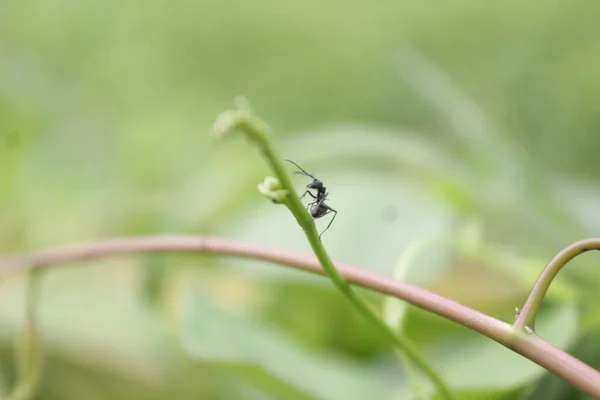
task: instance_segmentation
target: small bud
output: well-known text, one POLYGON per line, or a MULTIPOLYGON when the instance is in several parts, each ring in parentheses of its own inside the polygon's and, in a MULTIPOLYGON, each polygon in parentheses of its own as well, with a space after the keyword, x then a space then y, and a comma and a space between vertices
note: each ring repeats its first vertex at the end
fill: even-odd
POLYGON ((270 176, 267 176, 263 182, 258 185, 258 190, 266 197, 275 203, 282 203, 285 199, 289 190, 283 189, 278 179, 270 176))
POLYGON ((263 184, 268 190, 276 190, 281 189, 281 185, 278 179, 270 176, 266 176, 264 181, 263 184))
POLYGON ((238 130, 248 135, 249 138, 261 144, 270 129, 264 122, 252 114, 248 101, 243 96, 237 96, 234 101, 234 109, 223 112, 217 117, 213 125, 211 134, 216 140, 221 140, 238 130))

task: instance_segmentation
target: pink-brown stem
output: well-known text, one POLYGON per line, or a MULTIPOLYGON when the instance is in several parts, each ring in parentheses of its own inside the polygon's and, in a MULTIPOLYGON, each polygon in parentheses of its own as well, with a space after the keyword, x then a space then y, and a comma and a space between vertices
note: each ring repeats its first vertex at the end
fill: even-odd
MULTIPOLYGON (((388 295, 398 298, 476 331, 513 350, 559 376, 590 395, 600 399, 600 372, 553 346, 534 334, 527 334, 514 329, 508 324, 449 299, 413 285, 370 271, 336 261, 335 266, 348 282, 388 295)), ((41 252, 0 258, 0 278, 13 273, 22 272, 31 269, 83 260, 129 253, 152 252, 188 252, 218 254, 254 259, 285 265, 309 272, 325 275, 315 256, 232 240, 208 237, 167 235, 163 236, 120 238, 72 245, 41 252)))
POLYGON ((553 280, 564 266, 575 257, 588 251, 600 249, 600 238, 589 238, 573 243, 558 253, 546 266, 541 273, 534 285, 525 303, 519 312, 513 325, 515 329, 524 330, 528 328, 535 331, 535 320, 540 309, 545 296, 553 280))

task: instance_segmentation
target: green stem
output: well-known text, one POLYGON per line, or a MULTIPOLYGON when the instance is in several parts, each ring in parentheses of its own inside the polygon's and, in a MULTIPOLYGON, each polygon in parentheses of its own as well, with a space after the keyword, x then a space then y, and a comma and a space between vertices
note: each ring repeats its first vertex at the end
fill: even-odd
POLYGON ((34 396, 41 373, 42 354, 41 341, 38 331, 36 321, 36 313, 40 288, 40 282, 42 271, 31 270, 28 275, 25 325, 22 333, 18 340, 16 348, 17 365, 18 369, 17 381, 10 395, 10 400, 29 400, 34 396))
POLYGON ((550 285, 559 272, 570 260, 583 253, 592 250, 600 250, 600 238, 591 238, 589 239, 581 240, 570 245, 558 253, 546 266, 541 273, 533 287, 522 309, 519 311, 513 326, 516 330, 533 332, 535 329, 535 320, 540 309, 545 296, 550 285))
POLYGON ((0 400, 5 400, 8 398, 7 391, 5 387, 4 377, 2 374, 2 364, 0 359, 0 400))
POLYGON ((288 191, 283 203, 287 206, 303 229, 307 239, 314 253, 327 275, 335 286, 367 320, 400 349, 429 379, 434 385, 443 399, 450 400, 454 398, 448 387, 440 375, 419 352, 414 344, 404 337, 398 335, 383 321, 374 312, 355 292, 344 277, 335 267, 321 241, 313 219, 307 211, 297 195, 290 177, 281 158, 269 139, 270 129, 267 124, 252 115, 246 101, 239 98, 236 102, 237 109, 221 114, 215 123, 213 132, 216 137, 224 137, 238 129, 243 130, 251 140, 257 144, 277 177, 282 187, 288 191))

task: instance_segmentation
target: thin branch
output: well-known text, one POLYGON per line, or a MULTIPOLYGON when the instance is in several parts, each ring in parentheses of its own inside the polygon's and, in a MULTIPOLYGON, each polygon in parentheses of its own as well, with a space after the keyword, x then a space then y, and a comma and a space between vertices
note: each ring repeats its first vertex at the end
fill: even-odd
POLYGON ((592 250, 600 250, 600 238, 591 238, 578 241, 570 245, 558 253, 546 266, 541 273, 533 287, 523 307, 518 314, 512 327, 521 331, 526 331, 528 327, 531 331, 535 331, 535 320, 550 285, 559 272, 570 260, 583 253, 592 250))
MULTIPOLYGON (((588 394, 600 399, 600 373, 589 366, 543 340, 534 334, 523 334, 513 329, 510 325, 451 300, 403 281, 398 281, 378 273, 336 261, 335 266, 348 282, 366 288, 395 297, 480 333, 505 346, 547 369, 588 394)), ((155 236, 149 237, 115 238, 103 241, 83 243, 35 253, 0 258, 0 278, 34 268, 43 268, 66 263, 131 253, 154 252, 201 253, 225 255, 252 259, 285 265, 304 271, 326 275, 317 258, 311 255, 242 242, 211 237, 183 236, 155 236)))

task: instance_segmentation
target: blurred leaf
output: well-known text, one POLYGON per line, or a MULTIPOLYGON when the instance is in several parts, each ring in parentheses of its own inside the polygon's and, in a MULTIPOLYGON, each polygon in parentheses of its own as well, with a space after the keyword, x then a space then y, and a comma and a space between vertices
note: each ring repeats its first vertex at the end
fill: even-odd
POLYGON ((523 217, 528 219, 529 223, 546 227, 549 233, 554 233, 554 238, 560 238, 565 226, 569 226, 574 231, 582 231, 581 225, 575 222, 570 212, 556 202, 546 178, 533 168, 528 167, 526 155, 508 137, 499 135, 486 119, 482 111, 474 101, 466 96, 461 89, 444 70, 418 51, 414 49, 405 48, 399 58, 399 71, 413 87, 441 113, 453 127, 454 133, 462 142, 460 147, 471 160, 473 176, 479 180, 476 186, 487 200, 500 205, 526 210, 523 217), (561 225, 554 223, 559 221, 561 225))
MULTIPOLYGON (((488 339, 478 338, 471 338, 468 342, 461 345, 457 345, 455 350, 450 349, 441 371, 453 387, 474 390, 505 390, 518 388, 529 383, 538 378, 544 373, 544 369, 531 361, 488 339)), ((565 303, 545 312, 536 323, 538 335, 559 348, 567 348, 576 337, 579 317, 578 306, 573 303, 565 303)))
MULTIPOLYGON (((388 341, 375 339, 380 337, 376 329, 357 312, 353 306, 330 285, 315 285, 308 283, 291 281, 275 283, 269 287, 269 292, 260 313, 268 323, 272 324, 289 338, 311 348, 324 350, 346 355, 368 362, 390 354, 393 348, 388 341)), ((361 295, 377 304, 377 296, 371 293, 361 291, 361 295)))
MULTIPOLYGON (((349 360, 331 355, 316 354, 309 349, 303 348, 256 321, 239 316, 235 316, 220 309, 198 294, 193 294, 184 305, 182 340, 185 349, 191 356, 204 360, 242 365, 255 365, 267 374, 275 377, 309 396, 327 399, 363 399, 371 396, 382 399, 391 398, 392 389, 398 390, 397 383, 386 382, 378 369, 357 365, 349 360)), ((398 376, 393 381, 398 383, 398 376)))
POLYGON ((217 360, 210 363, 215 367, 229 372, 240 378, 255 390, 260 388, 262 392, 253 394, 250 390, 246 389, 243 394, 244 399, 250 398, 265 399, 268 393, 268 398, 277 399, 282 398, 292 400, 317 400, 318 397, 308 396, 302 389, 298 389, 290 385, 273 374, 268 373, 262 367, 245 364, 219 363, 217 360))
POLYGON ((479 168, 472 172, 495 175, 508 174, 513 177, 522 167, 515 156, 514 150, 504 138, 500 137, 487 120, 479 106, 471 99, 466 96, 461 89, 442 68, 438 66, 419 51, 405 47, 399 58, 398 71, 415 90, 441 113, 451 125, 453 129, 453 134, 459 138, 463 147, 470 156, 477 159, 479 168))
MULTIPOLYGON (((459 391, 456 395, 458 399, 463 400, 518 400, 523 399, 523 397, 526 389, 518 389, 514 390, 497 390, 463 391, 459 391)), ((435 396, 430 400, 439 400, 439 396, 435 396)))
MULTIPOLYGON (((511 393, 523 393, 526 387, 545 373, 545 369, 501 345, 473 332, 468 332, 459 340, 455 339, 444 344, 444 348, 438 348, 436 365, 440 368, 441 374, 453 390, 468 398, 495 399, 515 399, 511 393)), ((536 323, 538 334, 547 341, 560 348, 567 348, 572 341, 576 339, 579 314, 577 305, 573 303, 565 303, 543 313, 536 323)), ((431 386, 427 383, 429 392, 431 392, 431 386)))
MULTIPOLYGON (((408 306, 407 302, 388 295, 383 302, 382 319, 395 331, 402 336, 404 329, 404 319, 408 306)), ((409 245, 400 256, 395 266, 394 271, 393 278, 397 280, 404 281, 407 274, 410 268, 414 263, 416 257, 429 248, 433 247, 434 243, 430 240, 428 241, 424 240, 420 242, 414 242, 409 245)), ((423 377, 419 376, 414 363, 402 351, 396 351, 397 356, 401 360, 406 369, 409 384, 416 399, 427 398, 422 387, 423 377)))
POLYGON ((0 400, 6 400, 8 397, 8 392, 6 388, 7 386, 7 380, 5 376, 4 369, 4 364, 1 356, 0 359, 0 400))
MULTIPOLYGON (((533 390, 527 398, 527 400, 591 400, 592 397, 584 394, 562 379, 551 373, 546 373, 537 383, 533 390)), ((597 340, 598 336, 598 332, 594 331, 579 339, 574 345, 569 346, 568 352, 583 362, 595 368, 600 368, 600 345, 597 340)))
MULTIPOLYGON (((58 269, 44 277, 44 285, 41 295, 43 300, 39 307, 38 327, 48 351, 61 354, 80 363, 107 369, 116 374, 121 374, 131 379, 143 381, 156 381, 169 370, 174 355, 160 317, 139 305, 139 297, 125 279, 135 269, 113 261, 99 270, 92 268, 58 269), (112 269, 113 279, 106 273, 112 269)), ((22 313, 24 281, 18 277, 2 281, 0 293, 0 339, 5 340, 16 334, 25 321, 22 313)))

